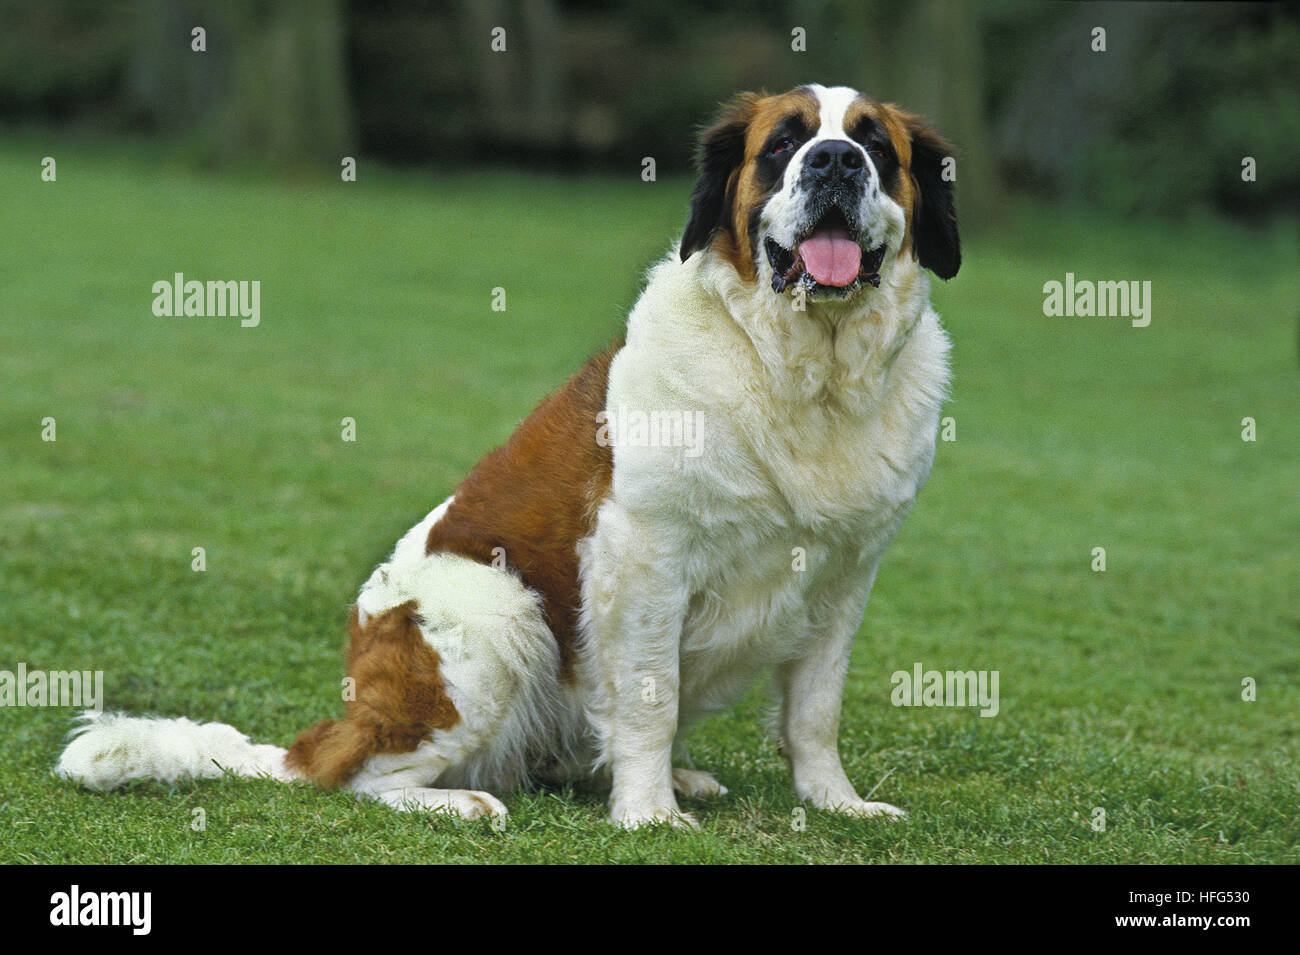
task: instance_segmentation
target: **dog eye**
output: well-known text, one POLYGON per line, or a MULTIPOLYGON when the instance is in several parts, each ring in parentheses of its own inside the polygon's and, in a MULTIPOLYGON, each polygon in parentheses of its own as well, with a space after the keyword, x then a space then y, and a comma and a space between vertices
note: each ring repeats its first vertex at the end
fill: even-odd
POLYGON ((881 142, 870 141, 863 145, 865 149, 872 156, 880 158, 884 158, 886 155, 885 147, 881 142))
POLYGON ((779 155, 794 149, 797 145, 794 140, 788 137, 783 137, 774 144, 770 151, 770 155, 779 155))

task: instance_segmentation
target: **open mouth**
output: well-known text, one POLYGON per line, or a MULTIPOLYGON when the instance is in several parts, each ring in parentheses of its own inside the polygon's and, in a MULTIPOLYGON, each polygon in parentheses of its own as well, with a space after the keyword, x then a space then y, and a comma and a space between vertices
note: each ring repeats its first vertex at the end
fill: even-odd
POLYGON ((769 237, 765 241, 765 249, 773 271, 772 288, 779 294, 795 284, 802 284, 808 291, 827 290, 843 295, 865 282, 877 288, 880 282, 879 272, 885 253, 884 244, 866 253, 853 236, 846 219, 840 209, 832 208, 820 219, 809 233, 799 241, 794 250, 786 249, 769 237))

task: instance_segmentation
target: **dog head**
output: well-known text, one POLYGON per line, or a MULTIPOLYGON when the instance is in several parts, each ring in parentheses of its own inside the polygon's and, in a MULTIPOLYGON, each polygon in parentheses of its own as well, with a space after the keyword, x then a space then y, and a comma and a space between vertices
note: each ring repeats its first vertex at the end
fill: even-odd
POLYGON ((745 280, 769 284, 777 296, 801 286, 809 300, 850 300, 869 293, 907 255, 945 280, 958 273, 960 248, 954 209, 949 145, 919 118, 845 87, 809 85, 778 95, 741 94, 726 107, 716 122, 701 134, 697 155, 699 175, 680 249, 682 261, 708 247, 726 259, 745 280))

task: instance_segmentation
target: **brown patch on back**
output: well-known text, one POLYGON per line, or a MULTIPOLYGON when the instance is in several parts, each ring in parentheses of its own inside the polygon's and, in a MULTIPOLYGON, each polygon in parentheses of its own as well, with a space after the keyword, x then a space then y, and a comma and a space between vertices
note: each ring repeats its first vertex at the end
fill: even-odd
POLYGON ((612 448, 597 443, 597 414, 605 410, 609 367, 621 343, 591 358, 563 387, 546 398, 517 428, 505 445, 485 457, 455 490, 453 503, 430 531, 425 552, 454 553, 491 565, 498 547, 508 565, 518 572, 525 584, 542 595, 546 620, 558 642, 562 679, 572 681, 581 597, 576 544, 591 532, 599 504, 608 496, 612 478, 612 448))
POLYGON ((767 139, 777 124, 792 114, 800 115, 811 132, 820 126, 820 107, 816 96, 806 89, 798 88, 783 94, 757 97, 750 100, 749 104, 743 164, 734 170, 728 184, 728 206, 730 213, 728 228, 720 232, 715 241, 715 250, 730 263, 746 281, 755 281, 757 277, 756 260, 749 234, 750 212, 766 203, 772 191, 758 180, 755 164, 767 139))
POLYGON ((347 673, 355 682, 356 699, 348 702, 344 721, 322 720, 302 733, 285 756, 285 764, 327 787, 340 786, 358 770, 366 759, 378 754, 412 752, 436 730, 451 729, 461 718, 445 689, 437 652, 425 641, 417 625, 417 603, 412 600, 369 619, 364 627, 359 624, 357 607, 352 608, 349 621, 350 642, 347 653, 347 673))

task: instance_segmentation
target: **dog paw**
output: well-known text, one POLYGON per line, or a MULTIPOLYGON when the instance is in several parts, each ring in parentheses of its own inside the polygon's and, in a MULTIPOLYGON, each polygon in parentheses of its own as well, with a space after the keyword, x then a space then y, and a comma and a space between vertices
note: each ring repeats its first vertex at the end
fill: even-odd
POLYGON ((726 795, 728 791, 725 786, 721 785, 711 773, 697 770, 680 768, 672 770, 673 788, 679 795, 687 797, 713 797, 726 795))
POLYGON ((623 809, 615 808, 611 813, 611 821, 625 830, 629 831, 651 826, 668 825, 676 828, 699 829, 699 823, 692 814, 671 808, 658 807, 656 808, 629 808, 623 809))
POLYGON ((879 817, 892 821, 906 817, 907 813, 903 810, 890 804, 882 802, 874 802, 858 799, 851 801, 836 803, 828 803, 820 807, 826 810, 846 815, 864 818, 879 817))
POLYGON ((379 799, 399 812, 425 812, 450 814, 468 820, 489 816, 507 816, 509 811, 502 802, 487 792, 467 790, 454 790, 423 788, 405 788, 382 793, 379 799))

